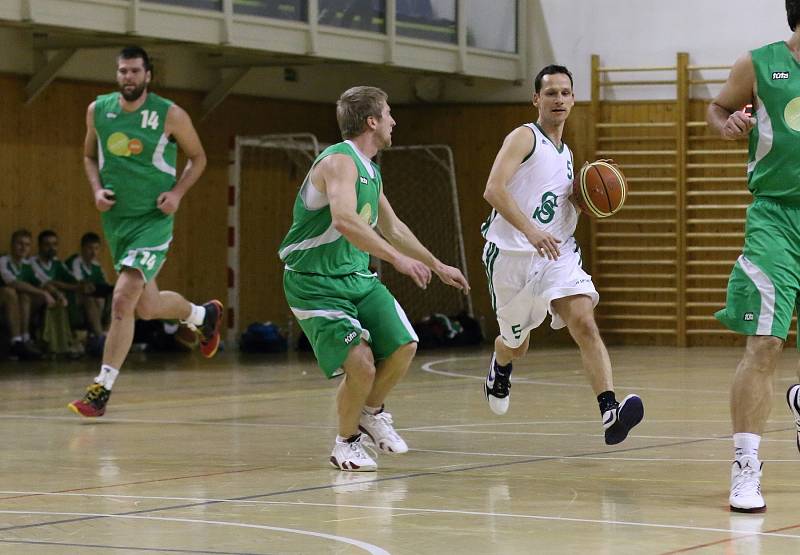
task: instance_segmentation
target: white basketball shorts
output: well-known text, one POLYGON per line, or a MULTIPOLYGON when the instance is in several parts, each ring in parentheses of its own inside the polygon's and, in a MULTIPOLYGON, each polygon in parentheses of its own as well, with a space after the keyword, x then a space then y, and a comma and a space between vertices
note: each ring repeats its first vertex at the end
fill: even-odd
POLYGON ((549 312, 551 316, 551 328, 562 329, 567 323, 552 309, 552 300, 577 295, 585 295, 591 298, 594 307, 598 304, 599 296, 590 276, 582 269, 580 250, 573 237, 559 245, 561 254, 557 260, 550 260, 533 253, 501 250, 493 243, 487 242, 483 252, 483 260, 487 275, 491 298, 504 344, 510 348, 516 348, 522 345, 531 330, 541 325, 549 312))

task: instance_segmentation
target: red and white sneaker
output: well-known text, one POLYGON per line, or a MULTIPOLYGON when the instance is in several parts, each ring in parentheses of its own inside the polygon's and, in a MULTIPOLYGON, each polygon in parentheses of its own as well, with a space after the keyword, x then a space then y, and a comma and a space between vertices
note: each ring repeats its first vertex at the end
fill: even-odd
POLYGON ((99 383, 92 383, 87 389, 87 391, 83 399, 73 401, 68 404, 68 408, 77 414, 86 417, 99 417, 104 415, 111 392, 99 383))
POLYGON ((794 384, 787 391, 787 403, 794 418, 797 430, 797 447, 800 452, 800 384, 794 384))
POLYGON ((349 442, 342 442, 336 441, 334 448, 330 457, 330 462, 332 466, 342 471, 359 472, 369 472, 377 470, 377 464, 374 460, 366 451, 362 441, 365 437, 362 433, 355 441, 349 442))
POLYGON ((763 465, 753 456, 746 455, 739 458, 733 462, 731 474, 731 488, 729 500, 731 511, 743 513, 761 513, 766 511, 766 505, 761 492, 760 481, 763 465))
POLYGON ((207 358, 213 357, 216 353, 219 347, 220 341, 220 332, 224 318, 223 305, 219 300, 211 300, 203 305, 206 311, 203 323, 198 329, 198 333, 200 338, 200 351, 203 356, 207 358))
POLYGON ((405 441, 399 435, 392 426, 393 420, 390 413, 381 410, 378 414, 372 415, 366 414, 362 414, 360 418, 359 430, 368 435, 373 444, 382 452, 395 454, 406 453, 409 449, 405 441))

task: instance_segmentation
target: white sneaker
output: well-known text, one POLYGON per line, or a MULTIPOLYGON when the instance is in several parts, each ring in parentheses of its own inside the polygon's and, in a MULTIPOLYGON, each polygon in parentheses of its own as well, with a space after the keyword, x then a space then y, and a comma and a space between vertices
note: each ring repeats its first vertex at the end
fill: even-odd
POLYGON ((390 413, 383 411, 375 415, 363 414, 361 415, 359 428, 363 433, 367 434, 377 448, 383 452, 396 454, 408 452, 408 447, 406 443, 397 433, 392 426, 393 420, 390 413))
POLYGON ((504 415, 508 410, 510 402, 510 376, 506 376, 498 375, 495 370, 496 362, 496 353, 493 353, 490 361, 490 365, 484 385, 484 391, 487 401, 492 412, 498 415, 504 415))
POLYGON ((790 410, 794 417, 797 430, 797 447, 800 452, 800 384, 795 384, 788 389, 787 394, 787 402, 790 410))
POLYGON ((352 442, 342 442, 336 441, 330 459, 331 465, 338 469, 345 471, 360 472, 369 472, 377 470, 377 465, 375 461, 366 451, 362 442, 364 438, 363 433, 359 438, 352 442))
POLYGON ((760 489, 760 480, 763 464, 758 461, 756 457, 745 455, 733 462, 731 473, 731 489, 729 501, 731 511, 745 513, 760 513, 766 511, 766 505, 760 489))

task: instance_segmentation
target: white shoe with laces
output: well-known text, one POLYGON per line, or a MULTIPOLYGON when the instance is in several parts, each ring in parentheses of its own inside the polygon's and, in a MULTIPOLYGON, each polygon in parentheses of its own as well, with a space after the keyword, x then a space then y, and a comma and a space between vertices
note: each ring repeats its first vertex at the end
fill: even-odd
POLYGON ((797 431, 797 439, 796 439, 798 451, 800 451, 800 384, 795 384, 788 389, 787 394, 787 402, 790 410, 795 420, 797 431))
POLYGON ((729 501, 731 511, 745 513, 761 513, 766 511, 765 501, 761 493, 760 482, 763 464, 759 462, 757 458, 751 455, 744 455, 733 461, 731 475, 731 489, 729 501))
POLYGON ((377 463, 366 451, 363 442, 364 436, 362 433, 355 441, 349 442, 342 442, 336 441, 330 459, 331 466, 343 471, 360 472, 371 472, 377 470, 377 463))
POLYGON ((375 415, 365 414, 361 414, 359 429, 368 436, 379 450, 385 453, 398 454, 408 452, 408 447, 405 441, 400 437, 392 426, 393 422, 392 415, 384 410, 375 415))
POLYGON ((505 375, 497 373, 496 366, 496 353, 493 353, 490 361, 490 365, 484 385, 484 393, 487 401, 492 412, 498 415, 504 415, 508 410, 510 402, 510 381, 511 363, 508 363, 509 373, 505 375))

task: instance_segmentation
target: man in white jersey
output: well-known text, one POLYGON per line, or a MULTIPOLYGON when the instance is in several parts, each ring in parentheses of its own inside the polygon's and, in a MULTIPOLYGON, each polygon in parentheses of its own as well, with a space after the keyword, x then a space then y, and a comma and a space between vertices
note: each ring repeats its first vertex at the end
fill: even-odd
POLYGON ((566 327, 580 348, 584 369, 598 400, 607 444, 618 444, 626 438, 630 430, 642 420, 644 412, 642 401, 637 395, 630 395, 618 404, 614 394, 610 359, 595 322, 593 311, 599 298, 590 276, 582 269, 580 249, 573 236, 578 221, 578 211, 571 198, 575 170, 571 151, 562 141, 564 124, 574 104, 572 74, 564 66, 546 66, 536 77, 533 103, 540 112, 536 122, 518 127, 507 136, 493 164, 484 195, 494 209, 481 231, 487 242, 483 254, 493 306, 500 327, 484 388, 489 407, 496 414, 505 414, 509 408, 512 361, 523 356, 528 351, 530 331, 542 324, 548 313, 552 316, 551 328, 556 329, 566 327))

